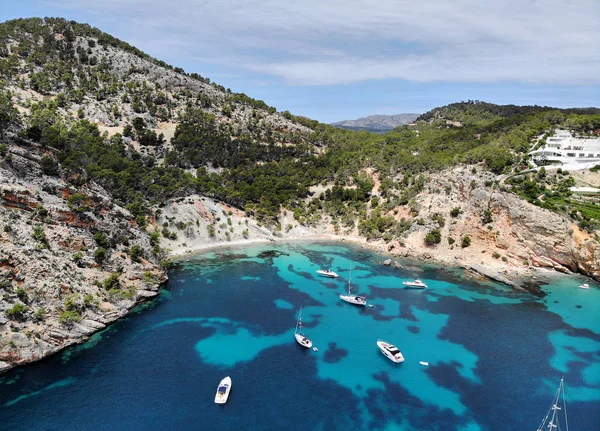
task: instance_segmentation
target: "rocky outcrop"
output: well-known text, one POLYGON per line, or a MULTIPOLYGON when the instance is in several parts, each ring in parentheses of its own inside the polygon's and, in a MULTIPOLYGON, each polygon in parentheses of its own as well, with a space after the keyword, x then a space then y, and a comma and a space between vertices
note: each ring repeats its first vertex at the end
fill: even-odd
POLYGON ((500 282, 513 287, 515 283, 513 282, 496 271, 490 269, 482 265, 473 264, 468 266, 468 270, 469 269, 482 275, 492 280, 500 282))
POLYGON ((531 204, 511 192, 500 189, 493 174, 466 166, 430 175, 426 189, 415 198, 414 207, 418 209, 418 215, 412 215, 403 206, 394 209, 397 218, 423 219, 424 223, 414 223, 401 241, 394 241, 386 246, 389 253, 433 259, 454 264, 478 265, 497 271, 515 271, 533 267, 542 267, 564 272, 578 272, 600 280, 600 244, 594 235, 583 231, 569 219, 561 215, 531 204), (432 228, 440 228, 442 241, 434 246, 425 246, 424 237, 432 228), (465 236, 470 238, 470 244, 462 248, 462 240, 465 236), (450 214, 454 208, 461 210, 454 218, 450 214), (437 221, 441 216, 444 225, 440 227, 437 221), (489 219, 483 218, 486 211, 489 219))
MULTIPOLYGON (((139 229, 128 211, 115 205, 103 189, 92 183, 77 190, 56 177, 48 177, 33 169, 27 171, 13 168, 23 164, 18 146, 11 146, 12 164, 0 161, 0 372, 21 364, 37 360, 56 352, 69 345, 85 341, 91 334, 106 327, 109 323, 125 315, 137 303, 157 294, 160 283, 166 281, 166 272, 159 264, 159 256, 154 256, 147 232, 139 229), (67 202, 75 193, 86 196, 86 206, 77 208, 67 202), (127 252, 134 245, 141 249, 141 256, 134 259, 127 252)), ((30 148, 27 152, 35 152, 36 148, 30 148)))

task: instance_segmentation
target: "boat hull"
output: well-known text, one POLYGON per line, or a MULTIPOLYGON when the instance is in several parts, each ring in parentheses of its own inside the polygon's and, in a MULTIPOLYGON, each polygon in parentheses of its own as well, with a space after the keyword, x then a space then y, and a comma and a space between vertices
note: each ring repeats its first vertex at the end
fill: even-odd
POLYGON ((220 381, 215 398, 215 404, 224 404, 227 402, 230 392, 232 384, 231 378, 228 376, 220 381), (226 389, 224 391, 220 390, 222 388, 226 389))
POLYGON ((301 334, 298 333, 294 334, 297 342, 299 344, 303 347, 307 348, 311 348, 312 347, 312 343, 310 339, 309 338, 301 334))
POLYGON ((361 306, 365 306, 366 304, 366 299, 362 297, 353 296, 339 295, 340 299, 351 304, 361 306))
POLYGON ((422 284, 411 282, 403 282, 403 286, 404 284, 405 288, 416 289, 423 289, 427 288, 427 285, 423 283, 422 284))
POLYGON ((340 276, 336 273, 332 271, 328 271, 318 270, 317 273, 318 274, 325 277, 332 278, 336 278, 340 276))
POLYGON ((382 340, 378 340, 380 341, 377 341, 377 345, 384 356, 390 360, 395 363, 401 363, 405 360, 403 356, 399 351, 395 346, 382 340), (394 355, 387 349, 389 348, 393 348, 397 350, 398 350, 398 354, 394 355))

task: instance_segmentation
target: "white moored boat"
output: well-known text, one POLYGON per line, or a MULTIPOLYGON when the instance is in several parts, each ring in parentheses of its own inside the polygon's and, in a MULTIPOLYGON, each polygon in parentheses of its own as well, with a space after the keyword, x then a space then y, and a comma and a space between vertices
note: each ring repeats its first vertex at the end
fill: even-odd
POLYGON ((315 271, 320 275, 331 278, 337 278, 339 275, 333 271, 329 269, 325 270, 320 269, 320 270, 315 271))
POLYGON ((581 285, 578 287, 584 289, 589 289, 589 284, 586 283, 581 285))
POLYGON ((415 279, 414 281, 409 281, 403 282, 403 285, 409 288, 423 289, 427 288, 427 285, 419 279, 415 279))
POLYGON ((387 342, 382 340, 378 340, 377 345, 381 351, 387 358, 396 363, 404 362, 404 358, 402 354, 397 347, 387 342))
POLYGON ((350 271, 350 277, 348 283, 348 295, 339 295, 340 299, 346 302, 356 305, 365 306, 366 304, 366 298, 362 296, 356 296, 351 294, 351 268, 350 271))
POLYGON ((299 318, 297 322, 295 333, 294 333, 297 343, 304 347, 308 348, 312 348, 312 344, 311 340, 302 333, 302 319, 301 317, 302 309, 301 307, 299 318))
POLYGON ((232 383, 231 378, 228 376, 220 381, 215 397, 215 403, 220 404, 224 404, 227 402, 228 398, 231 388, 232 383))

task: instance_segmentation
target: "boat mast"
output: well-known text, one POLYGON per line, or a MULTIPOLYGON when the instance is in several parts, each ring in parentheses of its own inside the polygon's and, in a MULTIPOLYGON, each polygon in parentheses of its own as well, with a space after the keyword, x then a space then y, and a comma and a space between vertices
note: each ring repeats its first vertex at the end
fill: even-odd
POLYGON ((297 323, 295 333, 301 333, 302 331, 302 320, 301 316, 302 312, 302 307, 301 307, 298 320, 297 323))
POLYGON ((350 274, 348 282, 348 294, 350 297, 351 293, 351 281, 352 269, 352 265, 350 268, 350 274))
POLYGON ((552 405, 541 423, 536 431, 543 431, 547 422, 547 429, 551 431, 555 429, 560 429, 560 424, 558 416, 558 411, 562 410, 564 408, 565 417, 565 421, 566 431, 568 431, 568 421, 566 409, 566 401, 565 399, 563 378, 562 377, 558 389, 553 399, 552 405), (561 390, 563 395, 563 408, 559 406, 561 390))
POLYGON ((561 381, 560 386, 562 390, 563 398, 563 405, 565 417, 565 421, 566 431, 568 431, 568 421, 566 403, 565 393, 564 389, 563 378, 561 378, 561 381))

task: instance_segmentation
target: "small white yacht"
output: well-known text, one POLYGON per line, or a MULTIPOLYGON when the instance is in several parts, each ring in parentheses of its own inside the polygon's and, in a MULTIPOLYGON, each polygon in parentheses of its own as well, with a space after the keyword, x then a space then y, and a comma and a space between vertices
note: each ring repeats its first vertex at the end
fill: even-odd
POLYGON ((297 343, 306 348, 311 348, 312 344, 311 340, 302 333, 302 319, 301 317, 302 309, 301 307, 299 318, 297 322, 295 333, 294 333, 297 343))
POLYGON ((414 281, 409 281, 403 282, 403 285, 407 287, 408 288, 423 289, 427 288, 427 285, 419 279, 415 279, 414 281))
POLYGON ((346 302, 356 305, 365 306, 366 304, 366 298, 362 296, 356 296, 351 294, 351 269, 350 272, 350 277, 348 283, 348 295, 339 295, 340 299, 346 302))
POLYGON ((585 283, 581 285, 580 284, 579 288, 584 289, 589 289, 589 284, 585 283))
POLYGON ((339 275, 335 272, 329 269, 325 270, 320 269, 320 270, 315 271, 320 275, 331 278, 337 278, 339 275))
POLYGON ((387 342, 382 340, 378 340, 377 345, 381 351, 387 358, 396 363, 404 362, 404 358, 402 354, 397 347, 387 342))
POLYGON ((228 398, 231 388, 232 383, 231 378, 228 376, 220 381, 215 397, 215 403, 220 404, 224 404, 227 402, 228 398))

